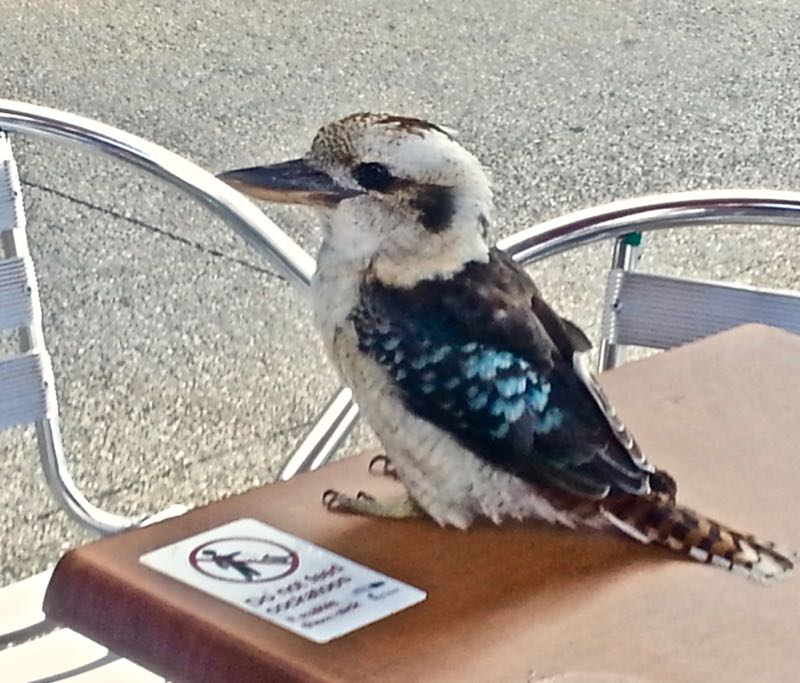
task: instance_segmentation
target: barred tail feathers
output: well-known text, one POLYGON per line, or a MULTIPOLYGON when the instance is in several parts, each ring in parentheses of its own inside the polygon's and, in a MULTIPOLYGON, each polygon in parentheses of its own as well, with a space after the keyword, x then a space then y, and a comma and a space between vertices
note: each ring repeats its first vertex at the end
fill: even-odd
POLYGON ((627 496, 616 501, 607 501, 602 513, 608 522, 627 535, 643 543, 655 543, 689 556, 698 561, 724 568, 760 582, 770 582, 786 576, 794 567, 795 555, 783 553, 772 544, 758 541, 754 537, 737 532, 685 507, 675 505, 666 495, 645 497, 627 496))

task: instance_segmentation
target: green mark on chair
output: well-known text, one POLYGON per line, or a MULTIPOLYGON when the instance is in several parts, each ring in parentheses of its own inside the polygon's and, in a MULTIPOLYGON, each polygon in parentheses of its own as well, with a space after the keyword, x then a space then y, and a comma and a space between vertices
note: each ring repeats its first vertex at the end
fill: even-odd
POLYGON ((622 243, 628 246, 636 247, 640 246, 642 241, 642 232, 633 232, 627 234, 622 237, 622 243))

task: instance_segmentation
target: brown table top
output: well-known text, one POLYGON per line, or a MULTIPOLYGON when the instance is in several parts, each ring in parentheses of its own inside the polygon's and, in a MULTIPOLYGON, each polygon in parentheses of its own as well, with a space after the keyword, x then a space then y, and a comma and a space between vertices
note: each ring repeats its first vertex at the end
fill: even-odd
MULTIPOLYGON (((284 483, 264 487, 192 511, 182 517, 92 543, 68 553, 57 566, 45 600, 46 614, 174 681, 234 682, 263 681, 490 681, 524 683, 528 681, 800 681, 800 571, 769 587, 607 533, 570 531, 532 523, 495 528, 485 524, 466 532, 438 528, 428 521, 386 521, 328 513, 319 503, 323 489, 368 490, 380 496, 395 491, 396 483, 366 473, 367 458, 358 456, 284 483), (428 592, 427 601, 326 644, 316 644, 140 565, 140 555, 230 520, 257 518, 428 592)), ((727 523, 797 550, 800 542, 800 337, 758 326, 748 326, 603 374, 603 384, 651 460, 677 477, 681 501, 727 523)))

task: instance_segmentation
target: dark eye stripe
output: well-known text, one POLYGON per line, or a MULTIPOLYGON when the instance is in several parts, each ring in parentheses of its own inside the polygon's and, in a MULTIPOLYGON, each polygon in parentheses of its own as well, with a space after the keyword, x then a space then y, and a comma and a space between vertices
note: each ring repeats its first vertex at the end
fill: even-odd
POLYGON ((438 185, 425 185, 420 187, 417 195, 411 204, 419 210, 421 223, 427 230, 433 233, 439 233, 448 228, 455 213, 455 200, 452 188, 438 185))
POLYGON ((352 172, 354 178, 363 188, 380 192, 387 190, 392 184, 395 179, 391 174, 387 167, 379 163, 372 162, 359 164, 352 172))

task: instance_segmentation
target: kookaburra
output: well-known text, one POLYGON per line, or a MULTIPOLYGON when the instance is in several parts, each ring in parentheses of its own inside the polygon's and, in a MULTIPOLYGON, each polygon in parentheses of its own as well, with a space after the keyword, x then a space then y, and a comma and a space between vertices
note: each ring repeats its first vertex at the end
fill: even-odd
POLYGON ((308 204, 321 209, 325 232, 312 285, 313 315, 329 356, 381 443, 409 497, 392 503, 330 491, 325 500, 333 509, 391 517, 424 513, 442 525, 466 528, 478 517, 546 520, 566 526, 612 527, 641 542, 658 544, 705 562, 767 580, 784 575, 794 567, 790 556, 676 503, 674 479, 648 463, 629 431, 621 424, 582 358, 590 344, 580 329, 550 308, 525 270, 486 241, 492 213, 492 190, 481 165, 446 129, 423 120, 393 115, 360 113, 321 127, 305 157, 286 162, 226 172, 219 177, 251 196, 272 201, 308 204))

